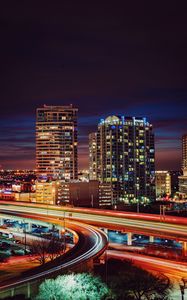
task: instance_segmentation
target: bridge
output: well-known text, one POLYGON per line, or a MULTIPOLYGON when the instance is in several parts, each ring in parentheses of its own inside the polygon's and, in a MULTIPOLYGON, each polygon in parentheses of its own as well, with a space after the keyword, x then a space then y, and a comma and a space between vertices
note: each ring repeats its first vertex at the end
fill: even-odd
MULTIPOLYGON (((106 250, 108 242, 107 237, 104 232, 94 227, 89 225, 89 226, 76 221, 70 221, 66 220, 66 229, 72 232, 76 238, 76 243, 74 247, 64 254, 58 264, 52 265, 45 270, 34 272, 33 270, 32 274, 24 278, 16 278, 13 282, 12 280, 0 285, 0 299, 11 295, 12 296, 16 294, 23 293, 30 298, 32 290, 36 288, 41 282, 45 278, 56 275, 61 274, 67 270, 75 271, 77 268, 83 271, 92 268, 93 259, 99 256, 106 250)), ((18 212, 11 210, 6 211, 6 213, 1 210, 0 215, 1 220, 5 219, 22 220, 24 219, 29 225, 34 224, 54 224, 59 227, 62 226, 62 222, 61 218, 57 218, 48 216, 45 216, 41 214, 27 213, 23 208, 24 212, 18 212)))
POLYGON ((112 229, 121 231, 127 233, 127 244, 130 245, 132 244, 132 235, 136 233, 149 236, 151 242, 154 242, 154 237, 158 237, 167 239, 174 240, 181 243, 182 247, 183 256, 187 256, 187 218, 184 218, 172 216, 166 216, 164 217, 159 215, 135 213, 131 213, 119 211, 102 210, 98 209, 74 208, 64 207, 44 205, 30 203, 26 204, 20 203, 0 201, 0 211, 8 212, 9 211, 23 212, 24 211, 29 214, 36 214, 48 215, 59 218, 66 218, 66 219, 79 221, 83 223, 94 225, 101 228, 105 228, 106 234, 108 229, 112 229))
MULTIPOLYGON (((92 225, 103 228, 106 233, 108 229, 113 229, 127 233, 127 244, 131 246, 132 240, 132 236, 136 233, 149 236, 151 242, 153 242, 155 237, 159 237, 174 240, 181 243, 184 257, 187 257, 187 219, 178 217, 168 216, 163 217, 158 215, 136 213, 132 213, 117 211, 102 210, 96 209, 76 208, 53 206, 28 203, 20 203, 0 201, 0 213, 9 214, 22 214, 21 217, 25 214, 29 217, 38 219, 43 218, 48 222, 50 218, 51 218, 57 221, 62 221, 65 217, 66 222, 73 223, 75 232, 80 221, 84 228, 87 229, 92 225)), ((167 260, 162 260, 162 265, 167 269, 171 268, 172 272, 177 273, 180 268, 180 275, 186 273, 187 268, 186 264, 178 262, 169 263, 169 267, 167 260)), ((160 266, 161 261, 155 259, 154 262, 155 266, 160 266)), ((133 254, 133 259, 138 258, 138 254, 133 254)), ((86 238, 91 238, 92 234, 91 231, 86 238)), ((79 257, 79 253, 75 253, 75 259, 79 257)), ((79 262, 81 262, 82 258, 81 256, 79 262)), ((27 284, 30 284, 28 278, 27 284)))

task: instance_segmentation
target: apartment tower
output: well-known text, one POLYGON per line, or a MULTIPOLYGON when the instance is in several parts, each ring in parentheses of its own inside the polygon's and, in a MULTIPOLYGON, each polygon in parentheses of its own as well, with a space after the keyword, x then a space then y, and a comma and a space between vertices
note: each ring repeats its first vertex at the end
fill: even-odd
POLYGON ((47 178, 53 180, 59 179, 64 181, 68 181, 73 179, 77 179, 78 175, 77 143, 77 113, 78 109, 73 107, 72 105, 64 106, 52 106, 44 105, 44 107, 37 109, 36 124, 36 162, 37 172, 38 178, 47 178))
POLYGON ((187 134, 185 135, 183 135, 182 138, 182 167, 183 171, 185 169, 187 169, 187 134))
POLYGON ((123 202, 127 203, 139 201, 146 203, 155 200, 155 179, 154 136, 151 124, 147 122, 146 118, 141 118, 118 116, 110 116, 105 119, 102 119, 98 125, 97 132, 90 135, 89 145, 90 161, 90 173, 92 177, 96 172, 96 178, 103 182, 111 183, 113 194, 113 205, 123 202), (96 146, 97 151, 94 150, 96 146))

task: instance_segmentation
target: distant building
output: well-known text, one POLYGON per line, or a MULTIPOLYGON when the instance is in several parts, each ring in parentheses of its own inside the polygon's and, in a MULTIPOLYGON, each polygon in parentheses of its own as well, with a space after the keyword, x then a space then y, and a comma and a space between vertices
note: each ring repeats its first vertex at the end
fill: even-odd
POLYGON ((183 175, 182 174, 181 171, 170 171, 171 181, 171 194, 174 195, 179 191, 179 176, 183 175))
POLYGON ((67 106, 50 106, 44 105, 44 107, 37 109, 36 124, 36 154, 37 174, 38 178, 45 178, 67 180, 77 179, 78 173, 77 143, 77 108, 75 108, 71 105, 67 106))
POLYGON ((187 196, 187 135, 183 135, 182 138, 182 167, 183 175, 181 176, 179 176, 179 193, 181 197, 186 198, 187 196))
POLYGON ((156 181, 155 179, 156 187, 156 195, 157 197, 167 195, 167 196, 171 195, 171 176, 169 171, 156 171, 156 181))
POLYGON ((146 118, 124 117, 114 116, 110 116, 105 119, 102 119, 99 124, 97 132, 89 135, 89 148, 90 170, 90 178, 97 179, 101 182, 111 184, 113 197, 112 200, 114 205, 120 202, 128 203, 138 201, 147 202, 155 200, 155 171, 154 136, 151 124, 147 122, 146 118))
POLYGON ((184 198, 186 198, 187 196, 187 168, 183 170, 183 175, 181 176, 179 176, 179 194, 184 198))
POLYGON ((92 180, 85 182, 87 181, 81 182, 82 181, 61 182, 59 183, 57 204, 62 205, 68 205, 78 207, 91 207, 95 208, 100 207, 106 208, 112 206, 112 194, 111 185, 106 183, 101 183, 97 180, 92 180))
POLYGON ((33 183, 21 182, 17 182, 19 183, 13 183, 12 186, 12 191, 14 192, 27 193, 34 192, 35 190, 35 184, 33 183))
POLYGON ((35 192, 31 192, 23 193, 25 192, 17 193, 15 191, 14 195, 14 199, 15 201, 28 202, 36 202, 36 194, 35 192))

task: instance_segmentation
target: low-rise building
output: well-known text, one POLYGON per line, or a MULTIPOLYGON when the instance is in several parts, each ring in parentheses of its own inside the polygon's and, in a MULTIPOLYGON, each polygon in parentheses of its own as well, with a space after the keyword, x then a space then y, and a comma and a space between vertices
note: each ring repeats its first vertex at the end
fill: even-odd
POLYGON ((56 203, 58 192, 58 185, 56 181, 36 181, 36 203, 41 203, 46 204, 55 205, 56 203))
POLYGON ((77 207, 91 207, 95 208, 100 207, 111 207, 112 203, 112 189, 110 184, 106 183, 101 183, 97 180, 91 180, 86 182, 83 182, 79 181, 63 182, 59 182, 58 195, 58 197, 57 204, 62 205, 69 205, 77 207))

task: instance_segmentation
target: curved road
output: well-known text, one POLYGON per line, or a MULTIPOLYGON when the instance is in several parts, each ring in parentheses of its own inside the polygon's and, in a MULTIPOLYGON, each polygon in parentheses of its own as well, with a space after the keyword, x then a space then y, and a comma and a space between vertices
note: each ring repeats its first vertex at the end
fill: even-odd
MULTIPOLYGON (((6 283, 0 285, 0 290, 9 289, 19 285, 21 285, 27 282, 35 281, 39 278, 44 277, 44 278, 53 273, 53 274, 66 269, 72 268, 98 256, 104 252, 106 248, 108 243, 107 236, 100 230, 91 226, 86 225, 78 222, 66 222, 66 228, 76 232, 78 236, 78 241, 76 245, 63 256, 59 264, 36 274, 33 274, 23 279, 16 280, 16 283, 10 283, 4 284, 6 283)), ((58 219, 41 215, 31 214, 12 211, 8 210, 4 216, 8 217, 8 214, 23 218, 36 219, 45 222, 61 225, 62 221, 58 219)))

